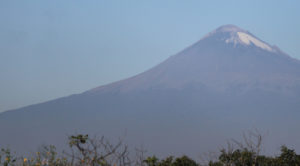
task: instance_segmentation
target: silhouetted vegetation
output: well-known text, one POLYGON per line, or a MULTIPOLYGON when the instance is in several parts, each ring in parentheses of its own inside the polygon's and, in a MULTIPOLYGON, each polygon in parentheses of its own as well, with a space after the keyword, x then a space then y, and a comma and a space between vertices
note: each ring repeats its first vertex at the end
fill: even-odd
POLYGON ((69 142, 70 150, 59 155, 56 151, 55 146, 45 146, 33 156, 29 158, 23 157, 17 157, 8 149, 1 149, 0 156, 0 165, 7 166, 200 166, 204 165, 211 166, 300 166, 300 156, 294 150, 282 145, 280 155, 276 156, 266 156, 260 154, 261 148, 261 142, 262 138, 261 135, 254 133, 244 134, 244 139, 242 143, 235 140, 230 141, 227 148, 222 148, 215 159, 207 159, 207 162, 197 162, 187 156, 176 157, 170 156, 164 159, 160 159, 155 156, 149 157, 145 157, 145 151, 136 148, 136 156, 132 157, 129 153, 127 146, 120 140, 114 144, 102 137, 98 138, 96 137, 92 139, 87 135, 81 135, 81 134, 69 137, 69 142))

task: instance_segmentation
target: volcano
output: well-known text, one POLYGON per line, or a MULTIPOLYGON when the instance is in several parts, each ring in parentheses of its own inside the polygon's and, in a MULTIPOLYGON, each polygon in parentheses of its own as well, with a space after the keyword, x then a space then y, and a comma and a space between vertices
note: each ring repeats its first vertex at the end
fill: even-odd
POLYGON ((269 151, 277 151, 282 144, 290 145, 298 151, 300 150, 300 61, 289 56, 278 48, 261 40, 249 32, 233 25, 224 25, 209 33, 196 43, 147 71, 127 79, 94 88, 85 92, 42 103, 0 113, 0 144, 22 151, 26 151, 42 144, 53 144, 60 147, 66 144, 67 136, 77 133, 99 134, 111 137, 117 137, 125 134, 129 145, 138 146, 143 144, 148 151, 164 155, 171 154, 190 154, 194 155, 206 151, 216 150, 229 139, 238 137, 243 131, 255 128, 267 134, 264 144, 269 151))

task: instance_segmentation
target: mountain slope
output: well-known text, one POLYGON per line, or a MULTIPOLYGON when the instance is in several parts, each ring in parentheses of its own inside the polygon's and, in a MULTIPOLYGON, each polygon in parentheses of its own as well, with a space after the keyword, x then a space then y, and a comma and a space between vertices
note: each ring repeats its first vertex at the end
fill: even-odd
POLYGON ((246 31, 232 25, 227 25, 219 28, 210 33, 196 43, 151 69, 136 76, 110 84, 95 88, 80 94, 70 96, 47 102, 5 112, 0 114, 0 132, 5 134, 1 136, 0 141, 1 145, 11 144, 10 146, 19 150, 26 150, 43 143, 61 145, 65 143, 67 135, 78 133, 97 133, 112 136, 119 136, 126 132, 128 143, 137 146, 144 144, 149 151, 159 154, 165 154, 169 152, 190 154, 194 155, 207 150, 213 150, 222 145, 226 140, 241 134, 241 132, 253 127, 269 132, 270 139, 266 146, 273 146, 275 149, 282 144, 292 144, 295 149, 300 151, 300 136, 298 132, 300 124, 298 120, 300 116, 300 62, 290 57, 277 48, 268 44, 246 31))
MULTIPOLYGON (((299 61, 291 58, 280 51, 278 48, 272 47, 261 41, 260 42, 266 49, 257 46, 250 41, 246 43, 237 34, 242 32, 250 37, 251 34, 234 26, 228 25, 219 28, 192 46, 186 49, 178 54, 171 57, 163 63, 148 71, 132 78, 117 83, 112 85, 119 87, 123 91, 137 90, 153 88, 172 88, 179 89, 192 82, 208 85, 214 88, 220 88, 217 84, 221 84, 226 83, 226 86, 233 86, 232 83, 238 83, 248 81, 275 84, 285 86, 298 86, 300 70, 299 65, 299 61)), ((93 90, 102 89, 102 86, 93 90)))

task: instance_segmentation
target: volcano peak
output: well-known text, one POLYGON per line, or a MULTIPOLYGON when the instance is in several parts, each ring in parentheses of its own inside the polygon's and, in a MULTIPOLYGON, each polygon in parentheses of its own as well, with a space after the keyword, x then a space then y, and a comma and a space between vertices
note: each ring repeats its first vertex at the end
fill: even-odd
POLYGON ((220 41, 224 41, 227 44, 232 44, 235 46, 239 44, 244 46, 248 46, 252 45, 257 47, 266 51, 272 52, 276 52, 276 48, 275 50, 272 46, 256 37, 249 32, 234 25, 230 24, 226 25, 224 25, 218 28, 211 32, 203 38, 203 39, 211 37, 216 39, 220 41))
POLYGON ((232 25, 225 25, 215 30, 206 38, 196 43, 154 67, 138 75, 113 83, 95 88, 80 94, 73 95, 3 113, 0 114, 0 133, 5 133, 0 136, 0 144, 9 147, 22 150, 28 153, 30 149, 45 144, 62 146, 66 143, 65 137, 70 134, 80 132, 88 133, 96 138, 99 133, 106 135, 110 138, 126 131, 126 139, 129 145, 142 144, 147 141, 151 151, 169 154, 168 150, 174 148, 174 152, 190 152, 205 148, 209 149, 218 145, 228 138, 241 133, 243 130, 258 126, 263 129, 272 131, 270 137, 275 139, 270 143, 281 143, 284 135, 287 142, 296 145, 300 151, 300 133, 291 131, 299 131, 300 121, 300 61, 291 58, 279 51, 275 53, 267 49, 280 50, 270 46, 250 33, 232 25), (204 147, 198 146, 200 139, 205 145, 204 147))

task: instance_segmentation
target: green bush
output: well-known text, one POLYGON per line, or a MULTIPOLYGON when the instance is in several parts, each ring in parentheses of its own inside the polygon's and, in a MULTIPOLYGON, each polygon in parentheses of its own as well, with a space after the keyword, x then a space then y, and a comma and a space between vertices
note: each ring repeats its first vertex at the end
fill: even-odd
POLYGON ((138 158, 142 162, 135 161, 138 159, 133 159, 129 157, 129 152, 126 145, 125 146, 121 140, 115 144, 111 144, 108 140, 104 139, 104 137, 92 139, 87 135, 78 135, 69 137, 69 145, 72 151, 71 155, 67 153, 58 155, 55 146, 44 146, 33 156, 29 158, 23 157, 18 157, 7 148, 0 150, 0 165, 3 166, 202 166, 206 165, 211 166, 300 166, 300 156, 292 149, 287 148, 286 146, 282 146, 280 155, 276 156, 267 156, 259 154, 259 146, 253 146, 249 144, 246 147, 239 143, 238 142, 239 148, 233 148, 229 145, 227 149, 221 149, 217 158, 206 163, 200 164, 187 156, 176 157, 170 156, 160 160, 155 156, 145 158, 138 158))

